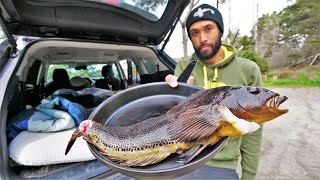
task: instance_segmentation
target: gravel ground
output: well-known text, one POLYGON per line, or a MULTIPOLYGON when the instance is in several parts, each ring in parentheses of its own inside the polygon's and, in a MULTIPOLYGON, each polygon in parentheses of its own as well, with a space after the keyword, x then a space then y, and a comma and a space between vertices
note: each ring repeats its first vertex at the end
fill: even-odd
POLYGON ((257 179, 320 179, 320 88, 268 88, 288 97, 287 101, 283 103, 280 107, 285 107, 289 109, 288 113, 272 121, 265 123, 264 128, 260 161, 257 179))

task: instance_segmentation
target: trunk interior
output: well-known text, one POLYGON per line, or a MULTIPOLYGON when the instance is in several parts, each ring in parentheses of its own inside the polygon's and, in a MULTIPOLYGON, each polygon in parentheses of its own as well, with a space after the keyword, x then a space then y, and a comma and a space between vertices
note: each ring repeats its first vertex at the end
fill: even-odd
MULTIPOLYGON (((78 147, 87 148, 86 152, 82 152, 84 149, 73 149, 75 153, 81 153, 70 158, 60 153, 66 148, 67 140, 71 136, 49 140, 53 136, 62 133, 73 128, 66 128, 53 131, 42 129, 38 130, 30 127, 31 125, 30 116, 26 116, 27 112, 31 110, 35 113, 39 113, 38 105, 54 100, 53 95, 47 93, 52 79, 52 67, 61 67, 67 70, 69 74, 69 81, 73 75, 89 79, 90 85, 85 87, 87 89, 100 89, 95 86, 97 81, 103 76, 100 71, 103 66, 108 65, 112 65, 115 76, 120 82, 118 90, 108 89, 102 91, 110 94, 100 97, 100 101, 94 103, 87 106, 80 104, 85 108, 86 117, 104 100, 109 97, 118 92, 140 84, 163 81, 166 75, 173 72, 173 62, 163 59, 164 55, 159 55, 157 50, 153 47, 124 44, 116 44, 84 41, 49 39, 45 40, 36 40, 29 43, 23 52, 21 52, 16 72, 11 78, 6 90, 4 100, 4 106, 1 113, 1 136, 7 137, 7 145, 2 144, 4 151, 1 156, 2 156, 7 175, 11 179, 21 178, 44 179, 64 179, 62 178, 83 179, 113 177, 113 179, 131 179, 128 177, 120 175, 98 161, 93 156, 85 143, 78 147), (85 77, 90 73, 95 75, 91 77, 85 77), (74 73, 70 77, 70 71, 74 73), (25 123, 29 124, 25 129, 25 123)), ((82 92, 82 88, 72 89, 72 92, 82 92)), ((96 95, 90 93, 90 97, 96 95)), ((59 122, 56 118, 54 122, 59 122)), ((60 107, 59 110, 65 110, 60 107)))

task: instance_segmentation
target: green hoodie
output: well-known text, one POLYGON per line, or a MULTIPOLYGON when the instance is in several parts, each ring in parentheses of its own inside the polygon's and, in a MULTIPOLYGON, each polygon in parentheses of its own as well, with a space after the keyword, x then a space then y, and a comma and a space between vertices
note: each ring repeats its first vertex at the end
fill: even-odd
MULTIPOLYGON (((217 64, 209 65, 204 63, 198 58, 196 54, 192 54, 192 59, 198 59, 198 62, 192 73, 195 79, 195 85, 206 89, 226 85, 260 86, 262 83, 260 69, 256 63, 247 59, 237 57, 234 48, 230 46, 224 45, 222 47, 226 58, 217 64)), ((207 165, 212 166, 225 168, 236 169, 239 157, 241 156, 242 175, 241 179, 254 179, 258 168, 260 149, 261 145, 262 127, 259 130, 251 134, 243 136, 239 138, 229 138, 220 152, 207 162, 207 165)), ((175 75, 179 76, 189 63, 191 60, 180 61, 177 65, 175 71, 175 75)))

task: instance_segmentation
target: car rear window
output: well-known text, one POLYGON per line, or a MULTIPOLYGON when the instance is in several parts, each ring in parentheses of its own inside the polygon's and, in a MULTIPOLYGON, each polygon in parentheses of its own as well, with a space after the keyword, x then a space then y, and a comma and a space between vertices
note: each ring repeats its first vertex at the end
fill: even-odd
POLYGON ((162 16, 168 4, 168 0, 156 0, 158 1, 151 0, 147 0, 143 1, 139 0, 86 0, 87 2, 91 2, 107 4, 117 6, 123 9, 128 10, 137 14, 138 14, 143 17, 152 21, 155 21, 159 20, 162 16))
MULTIPOLYGON (((53 71, 56 69, 61 69, 61 68, 66 70, 70 79, 76 76, 92 78, 93 79, 97 79, 102 78, 102 74, 101 73, 102 67, 106 65, 107 64, 92 64, 85 66, 76 66, 68 64, 50 64, 49 67, 47 74, 47 82, 52 81, 53 71)), ((119 73, 115 65, 113 63, 112 66, 112 70, 115 77, 119 79, 119 73)))

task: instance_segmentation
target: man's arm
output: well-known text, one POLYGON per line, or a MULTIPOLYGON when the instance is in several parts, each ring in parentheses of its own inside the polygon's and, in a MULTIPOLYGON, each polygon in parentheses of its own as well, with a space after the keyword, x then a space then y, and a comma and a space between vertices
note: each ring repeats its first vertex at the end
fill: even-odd
MULTIPOLYGON (((255 179, 255 177, 257 173, 259 161, 261 146, 261 141, 263 129, 263 125, 261 125, 261 128, 255 132, 251 134, 243 136, 242 141, 240 148, 241 156, 242 175, 241 179, 252 180, 250 179, 255 179)), ((261 86, 262 84, 261 72, 258 66, 258 65, 255 64, 252 69, 250 77, 250 82, 249 86, 261 86)))
POLYGON ((251 79, 249 86, 256 86, 261 87, 262 85, 262 78, 261 71, 258 65, 256 63, 255 66, 254 65, 251 71, 250 79, 251 79))
POLYGON ((262 132, 263 126, 261 126, 261 128, 253 133, 252 134, 243 136, 241 145, 240 149, 241 153, 241 159, 242 157, 241 163, 242 171, 242 175, 241 179, 250 180, 254 180, 257 173, 259 161, 260 154, 261 142, 262 132))

